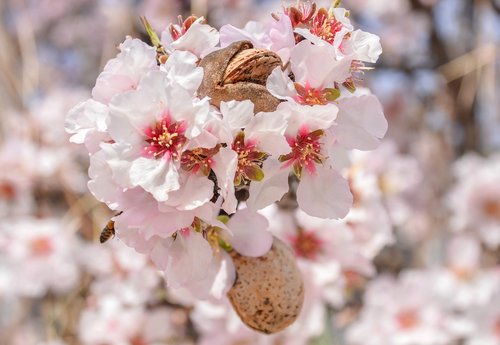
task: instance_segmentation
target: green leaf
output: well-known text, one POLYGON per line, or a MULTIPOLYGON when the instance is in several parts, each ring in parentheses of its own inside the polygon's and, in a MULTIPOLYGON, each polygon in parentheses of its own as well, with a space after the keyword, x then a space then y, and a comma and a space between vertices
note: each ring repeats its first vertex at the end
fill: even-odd
POLYGON ((161 46, 161 42, 158 36, 154 31, 145 16, 141 16, 140 18, 143 25, 151 41, 152 45, 156 48, 160 47, 161 46))

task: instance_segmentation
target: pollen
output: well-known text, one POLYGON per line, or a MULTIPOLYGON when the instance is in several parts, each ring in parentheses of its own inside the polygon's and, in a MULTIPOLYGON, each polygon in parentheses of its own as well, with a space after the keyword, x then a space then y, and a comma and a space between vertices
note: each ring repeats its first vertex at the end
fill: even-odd
POLYGON ((148 145, 144 147, 145 154, 156 159, 164 157, 168 159, 178 160, 179 158, 180 151, 188 139, 184 136, 185 129, 184 122, 172 122, 167 115, 163 119, 155 123, 152 127, 148 127, 145 131, 146 138, 145 141, 148 145))
POLYGON ((299 104, 306 105, 324 105, 329 102, 326 96, 325 90, 312 88, 308 85, 303 86, 295 82, 295 88, 297 92, 295 99, 299 104))
POLYGON ((321 146, 320 139, 324 134, 324 130, 316 130, 312 132, 306 132, 304 129, 299 132, 295 138, 291 137, 287 138, 288 143, 292 150, 289 154, 283 155, 278 158, 282 162, 286 162, 284 167, 293 166, 295 175, 300 179, 304 167, 309 173, 314 174, 316 170, 316 164, 322 164, 326 158, 321 153, 321 146))
POLYGON ((396 321, 399 327, 404 330, 408 330, 413 328, 417 326, 419 322, 419 319, 417 314, 416 311, 412 310, 404 310, 397 313, 396 317, 396 321))
POLYGON ((208 176, 214 163, 213 156, 217 154, 220 149, 220 145, 217 145, 213 148, 198 148, 191 150, 187 150, 182 153, 181 160, 181 166, 185 171, 189 171, 193 173, 198 173, 196 172, 201 171, 203 175, 208 176))
POLYGON ((314 260, 321 251, 323 244, 321 240, 312 232, 306 232, 299 228, 298 235, 291 237, 291 242, 294 250, 297 255, 305 259, 314 260))
POLYGON ((53 250, 53 245, 50 239, 45 237, 40 237, 33 239, 30 244, 30 248, 32 252, 34 255, 39 257, 48 256, 53 250))
POLYGON ((269 156, 264 152, 258 150, 255 144, 250 141, 245 141, 245 137, 244 132, 240 132, 233 141, 232 148, 238 155, 238 165, 236 171, 234 182, 236 186, 243 184, 250 181, 258 181, 263 180, 264 174, 261 168, 264 160, 269 156))
POLYGON ((333 44, 336 34, 342 30, 343 26, 341 22, 337 20, 334 16, 330 16, 326 10, 322 7, 314 18, 311 25, 310 30, 311 33, 321 38, 331 44, 333 44))

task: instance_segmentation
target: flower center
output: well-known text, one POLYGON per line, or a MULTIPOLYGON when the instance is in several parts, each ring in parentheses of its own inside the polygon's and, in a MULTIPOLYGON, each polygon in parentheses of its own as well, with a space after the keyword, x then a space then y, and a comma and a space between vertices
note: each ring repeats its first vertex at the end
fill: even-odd
POLYGON ((16 191, 14 185, 6 181, 4 182, 0 182, 0 198, 3 198, 9 200, 13 200, 16 195, 16 191))
POLYGON ((321 240, 312 232, 306 232, 301 229, 299 229, 297 236, 293 236, 290 238, 293 247, 296 254, 301 257, 306 259, 313 260, 317 257, 318 254, 321 250, 323 244, 321 240))
POLYGON ((192 150, 187 150, 182 153, 181 158, 181 166, 185 171, 189 171, 193 173, 198 173, 196 172, 201 171, 203 175, 208 176, 210 172, 213 162, 213 156, 218 153, 220 149, 220 145, 217 145, 213 148, 196 148, 192 150))
POLYGON ((136 335, 130 340, 131 344, 132 345, 148 345, 150 342, 145 339, 142 335, 136 335))
POLYGON ((323 8, 321 8, 313 19, 312 24, 310 28, 310 32, 316 36, 321 38, 331 44, 333 44, 336 34, 341 31, 343 26, 341 22, 336 20, 336 18, 332 16, 329 16, 327 10, 323 8))
POLYGON ((497 337, 498 338, 500 339, 500 316, 499 316, 494 323, 493 329, 494 333, 497 337))
POLYGON ((464 267, 452 267, 451 270, 456 277, 458 279, 462 281, 470 281, 474 276, 474 272, 472 269, 464 267))
POLYGON ((483 203, 483 211, 486 216, 492 219, 496 219, 500 220, 500 200, 488 200, 483 203))
POLYGON ((34 256, 42 257, 47 256, 53 251, 53 245, 50 239, 45 237, 40 237, 33 239, 30 243, 30 249, 34 256))
POLYGON ((233 141, 232 148, 238 155, 238 164, 234 181, 235 187, 250 181, 259 181, 263 179, 264 175, 263 170, 261 169, 263 161, 269 156, 264 152, 258 151, 255 144, 251 142, 245 142, 244 132, 242 130, 233 141))
POLYGON ((325 158, 321 153, 321 144, 319 140, 324 134, 323 130, 319 129, 308 133, 306 128, 302 128, 295 138, 291 137, 286 138, 288 143, 292 150, 289 154, 283 155, 279 157, 279 162, 286 162, 284 166, 285 167, 292 165, 296 176, 300 179, 304 166, 310 174, 314 174, 316 170, 315 163, 320 164, 324 162, 325 158))
POLYGON ((169 29, 170 34, 173 40, 174 41, 175 41, 184 35, 189 29, 194 22, 198 19, 197 17, 192 15, 193 16, 190 16, 184 20, 183 21, 182 16, 178 16, 178 23, 180 30, 176 28, 173 24, 170 24, 169 29))
POLYGON ((184 134, 185 130, 184 122, 171 122, 170 118, 166 116, 152 127, 148 127, 145 131, 146 138, 145 140, 149 145, 143 148, 148 156, 157 159, 166 156, 165 159, 179 159, 179 150, 183 147, 187 140, 184 134))
MULTIPOLYGON (((300 25, 306 25, 311 19, 316 11, 316 4, 314 3, 302 2, 298 2, 296 6, 285 7, 283 12, 289 17, 293 28, 294 28, 300 25)), ((278 16, 274 18, 279 19, 278 16)))
POLYGON ((416 311, 412 310, 404 310, 397 313, 396 317, 396 321, 399 327, 404 330, 408 330, 414 328, 419 323, 419 319, 417 314, 416 311))
POLYGON ((298 103, 305 105, 324 105, 328 103, 328 99, 326 97, 324 90, 312 88, 309 85, 303 86, 295 82, 295 88, 297 92, 295 99, 298 103))

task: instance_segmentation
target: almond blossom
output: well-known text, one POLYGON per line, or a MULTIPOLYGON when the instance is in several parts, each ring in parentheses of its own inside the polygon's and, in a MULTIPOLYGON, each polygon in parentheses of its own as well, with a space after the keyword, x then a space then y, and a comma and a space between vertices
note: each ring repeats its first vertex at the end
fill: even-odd
POLYGON ((396 345, 411 344, 451 344, 454 338, 454 333, 450 327, 451 319, 443 307, 436 302, 431 287, 428 283, 429 276, 425 272, 415 271, 407 271, 397 279, 387 276, 380 276, 370 284, 364 298, 364 306, 359 320, 352 324, 347 331, 347 344, 392 344, 396 345), (368 338, 366 334, 372 334, 368 338))
POLYGON ((297 191, 297 200, 301 209, 313 216, 328 218, 341 218, 346 215, 352 203, 352 199, 347 182, 332 166, 328 158, 328 143, 325 143, 325 131, 333 125, 338 109, 335 105, 303 107, 287 102, 279 105, 278 110, 287 115, 287 127, 285 134, 289 147, 289 153, 277 157, 281 165, 278 169, 271 170, 270 163, 264 164, 265 179, 260 183, 250 184, 250 195, 256 195, 255 199, 248 199, 249 207, 256 207, 261 208, 281 198, 289 187, 282 183, 288 179, 288 174, 281 173, 285 169, 290 169, 300 181, 297 191), (277 190, 272 198, 263 199, 264 194, 260 189, 272 187, 277 190), (266 169, 270 170, 266 175, 266 169))
POLYGON ((80 271, 77 259, 73 254, 81 245, 69 226, 59 219, 28 219, 16 220, 5 218, 0 223, 0 245, 2 249, 1 261, 8 265, 12 279, 10 289, 20 296, 33 297, 42 296, 49 292, 62 294, 70 290, 79 282, 80 271))
POLYGON ((161 35, 161 43, 168 53, 172 53, 176 50, 184 51, 188 51, 201 58, 203 57, 215 49, 215 47, 219 42, 219 32, 214 28, 204 23, 205 19, 203 17, 197 18, 194 15, 189 17, 184 20, 179 16, 179 24, 170 24, 167 30, 163 31, 161 35))
POLYGON ((500 243, 500 187, 498 183, 498 174, 500 170, 500 158, 496 155, 488 161, 474 154, 468 154, 455 163, 455 174, 457 178, 457 182, 449 193, 447 197, 448 204, 452 210, 451 225, 453 230, 458 231, 464 231, 468 230, 474 233, 482 240, 484 244, 491 248, 496 248, 500 243))

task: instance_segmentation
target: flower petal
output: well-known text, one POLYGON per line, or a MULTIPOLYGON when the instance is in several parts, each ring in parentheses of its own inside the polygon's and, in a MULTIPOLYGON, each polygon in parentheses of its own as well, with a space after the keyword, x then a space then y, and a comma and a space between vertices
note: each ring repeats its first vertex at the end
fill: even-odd
POLYGON ((239 253, 244 256, 255 257, 261 256, 268 252, 272 245, 273 240, 273 236, 268 230, 269 224, 267 220, 263 215, 251 211, 247 208, 238 211, 231 217, 227 225, 234 235, 230 240, 232 247, 239 253))
POLYGON ((270 205, 276 201, 280 200, 284 194, 288 191, 288 169, 281 169, 281 164, 275 159, 269 158, 263 163, 264 178, 261 182, 251 181, 249 191, 250 196, 246 202, 249 209, 256 211, 270 205))
POLYGON ((331 219, 337 219, 345 217, 349 211, 352 205, 353 199, 352 195, 350 191, 348 182, 335 170, 330 168, 318 166, 314 175, 307 173, 303 174, 299 185, 297 189, 297 201, 301 209, 306 213, 315 217, 331 219))

